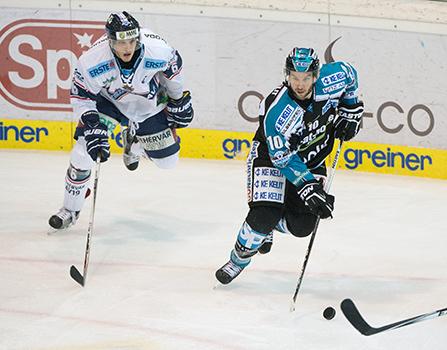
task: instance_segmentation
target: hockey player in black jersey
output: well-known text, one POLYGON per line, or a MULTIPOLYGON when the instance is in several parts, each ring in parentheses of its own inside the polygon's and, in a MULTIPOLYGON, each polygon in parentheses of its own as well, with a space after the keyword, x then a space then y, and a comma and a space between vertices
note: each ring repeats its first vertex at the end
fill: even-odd
POLYGON ((239 275, 256 253, 265 254, 271 250, 274 230, 284 233, 289 233, 297 237, 306 237, 314 230, 318 215, 323 219, 331 217, 334 206, 334 197, 324 191, 323 184, 326 177, 325 159, 331 152, 336 138, 346 141, 351 139, 358 133, 363 111, 363 103, 358 100, 358 82, 356 70, 347 62, 337 62, 321 65, 313 48, 294 48, 287 57, 284 70, 285 80, 282 85, 273 90, 260 104, 259 115, 259 124, 247 161, 247 184, 249 212, 239 231, 234 248, 231 252, 229 261, 216 271, 215 277, 223 284, 228 284, 239 275))

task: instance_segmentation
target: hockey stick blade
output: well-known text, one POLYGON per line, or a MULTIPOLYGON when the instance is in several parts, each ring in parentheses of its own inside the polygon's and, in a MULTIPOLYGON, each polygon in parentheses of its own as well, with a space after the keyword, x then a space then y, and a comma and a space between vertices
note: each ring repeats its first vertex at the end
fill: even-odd
POLYGON ((360 314, 357 308, 351 299, 344 299, 341 304, 341 309, 343 313, 352 326, 356 329, 362 334, 366 336, 370 335, 375 334, 374 332, 375 328, 371 327, 363 318, 360 314))
POLYGON ((73 265, 72 265, 70 269, 70 276, 78 283, 83 287, 84 287, 85 280, 83 276, 80 273, 77 268, 73 265))
POLYGON ((347 319, 352 325, 356 329, 363 335, 368 336, 383 332, 389 330, 391 330, 399 328, 419 322, 431 319, 442 316, 447 315, 447 308, 442 309, 438 310, 400 321, 391 324, 376 328, 369 325, 364 319, 361 315, 359 311, 354 303, 351 299, 344 299, 341 304, 341 309, 343 313, 347 319))

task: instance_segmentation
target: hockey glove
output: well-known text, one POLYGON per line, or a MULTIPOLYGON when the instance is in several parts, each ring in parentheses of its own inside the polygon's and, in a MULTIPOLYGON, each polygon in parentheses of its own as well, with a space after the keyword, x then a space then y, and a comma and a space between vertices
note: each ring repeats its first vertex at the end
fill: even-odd
POLYGON ((298 190, 298 194, 303 202, 304 202, 310 211, 315 215, 319 215, 323 219, 330 217, 332 218, 332 213, 334 206, 335 197, 325 192, 321 183, 316 180, 312 180, 304 183, 298 190))
POLYGON ((176 100, 170 98, 167 104, 166 109, 168 114, 167 119, 170 125, 174 127, 179 128, 187 127, 192 120, 194 115, 194 113, 191 101, 191 96, 189 91, 184 91, 182 97, 176 100))
POLYGON ((335 125, 335 132, 334 136, 339 139, 345 141, 349 141, 358 133, 362 116, 364 109, 364 105, 362 101, 359 101, 358 103, 351 105, 341 103, 338 108, 338 118, 335 125))
POLYGON ((86 111, 81 117, 81 121, 84 125, 84 139, 85 137, 87 152, 95 162, 99 154, 101 162, 105 162, 109 158, 110 154, 110 145, 108 139, 108 130, 107 126, 100 121, 98 113, 95 111, 86 111))

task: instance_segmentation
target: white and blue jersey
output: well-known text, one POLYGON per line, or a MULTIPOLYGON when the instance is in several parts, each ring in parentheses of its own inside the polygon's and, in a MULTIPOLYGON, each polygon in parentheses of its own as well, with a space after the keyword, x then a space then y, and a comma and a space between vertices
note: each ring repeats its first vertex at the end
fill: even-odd
POLYGON ((272 91, 260 104, 260 125, 254 138, 254 148, 252 152, 257 158, 268 160, 283 174, 288 181, 297 186, 315 178, 311 171, 324 164, 325 159, 333 149, 334 141, 334 123, 337 117, 337 108, 340 102, 349 105, 358 103, 358 82, 356 70, 349 64, 345 62, 334 62, 322 66, 313 90, 312 98, 305 101, 300 101, 295 98, 289 88, 284 84, 272 91))
POLYGON ((91 110, 97 110, 96 104, 98 100, 105 99, 109 101, 125 116, 132 122, 140 123, 148 118, 157 114, 165 108, 168 96, 174 99, 179 99, 183 94, 182 61, 180 54, 158 35, 147 29, 142 29, 140 38, 141 48, 135 52, 140 53, 131 69, 123 69, 111 50, 106 36, 101 37, 91 48, 80 57, 74 73, 71 94, 71 101, 74 111, 75 117, 79 118, 85 112, 91 110))

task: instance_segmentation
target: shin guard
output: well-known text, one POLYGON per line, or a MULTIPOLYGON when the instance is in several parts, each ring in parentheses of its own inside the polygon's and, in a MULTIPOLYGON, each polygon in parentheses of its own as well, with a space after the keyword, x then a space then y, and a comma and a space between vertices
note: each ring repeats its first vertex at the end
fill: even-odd
POLYGON ((88 185, 90 178, 91 170, 82 170, 74 168, 70 163, 65 179, 64 207, 65 208, 71 211, 77 212, 81 210, 85 200, 86 194, 88 189, 88 185))

